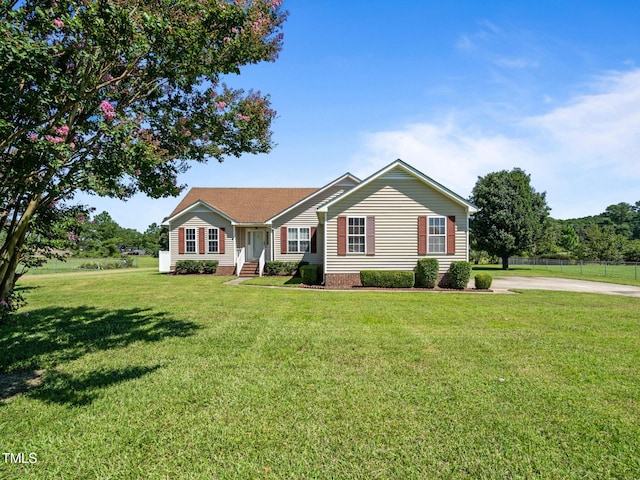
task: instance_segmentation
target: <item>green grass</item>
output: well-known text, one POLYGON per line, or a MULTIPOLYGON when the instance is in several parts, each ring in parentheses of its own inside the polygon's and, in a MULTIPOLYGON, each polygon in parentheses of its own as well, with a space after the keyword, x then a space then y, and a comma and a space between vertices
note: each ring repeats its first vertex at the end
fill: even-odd
POLYGON ((527 266, 520 265, 510 266, 509 270, 502 270, 501 265, 473 265, 472 275, 479 272, 490 273, 493 277, 504 276, 536 276, 570 278, 630 285, 640 286, 640 265, 606 265, 585 265, 581 267, 580 265, 547 265, 527 266))
POLYGON ((273 286, 282 287, 298 287, 302 282, 302 277, 286 276, 264 276, 262 277, 251 278, 243 281, 243 285, 273 286))
POLYGON ((20 286, 30 302, 28 315, 0 328, 0 372, 26 378, 43 369, 41 386, 0 403, 0 442, 3 452, 37 454, 37 464, 0 463, 0 479, 63 478, 298 479, 550 478, 577 479, 637 478, 640 467, 640 302, 634 298, 579 293, 530 291, 517 295, 493 295, 275 289, 222 285, 223 277, 164 276, 150 272, 134 272, 124 275, 88 275, 22 278, 20 286))
MULTIPOLYGON (((88 264, 99 264, 103 266, 107 263, 119 262, 120 258, 93 258, 71 257, 65 261, 55 260, 50 260, 41 267, 29 269, 26 275, 58 274, 67 273, 80 273, 94 271, 82 267, 88 264)), ((153 269, 158 270, 158 258, 154 258, 150 256, 132 256, 133 262, 133 268, 148 269, 153 269)))

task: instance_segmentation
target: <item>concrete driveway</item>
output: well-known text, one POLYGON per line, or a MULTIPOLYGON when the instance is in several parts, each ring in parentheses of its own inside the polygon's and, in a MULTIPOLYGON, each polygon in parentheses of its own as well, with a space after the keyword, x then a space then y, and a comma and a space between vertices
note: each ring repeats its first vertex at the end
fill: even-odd
POLYGON ((502 291, 504 292, 516 289, 527 289, 546 290, 567 291, 629 296, 640 298, 640 287, 600 282, 560 278, 542 277, 495 277, 492 282, 491 289, 496 292, 502 291))

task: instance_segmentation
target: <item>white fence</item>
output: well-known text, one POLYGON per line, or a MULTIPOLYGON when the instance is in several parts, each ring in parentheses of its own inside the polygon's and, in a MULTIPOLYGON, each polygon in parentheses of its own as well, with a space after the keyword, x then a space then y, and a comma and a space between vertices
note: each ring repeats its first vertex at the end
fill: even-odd
POLYGON ((168 251, 159 251, 159 272, 162 273, 168 273, 170 272, 171 260, 170 252, 168 251))

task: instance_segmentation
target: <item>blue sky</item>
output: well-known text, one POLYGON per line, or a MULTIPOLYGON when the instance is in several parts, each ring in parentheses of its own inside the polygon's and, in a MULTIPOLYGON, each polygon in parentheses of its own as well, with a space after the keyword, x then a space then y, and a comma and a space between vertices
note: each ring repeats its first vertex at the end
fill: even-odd
MULTIPOLYGON (((284 6, 291 13, 284 29, 285 45, 278 62, 248 67, 240 76, 226 79, 231 85, 269 93, 278 117, 273 126, 276 146, 271 153, 194 166, 179 181, 190 186, 243 187, 260 186, 322 186, 347 171, 364 178, 399 157, 465 198, 469 196, 478 177, 494 171, 519 167, 529 173, 535 190, 546 191, 552 217, 564 219, 601 213, 609 204, 640 201, 640 9, 636 0, 437 1, 425 0, 285 0, 284 6)), ((78 200, 109 212, 121 226, 144 231, 151 222, 160 223, 180 199, 152 200, 139 195, 126 202, 79 195, 78 200)))

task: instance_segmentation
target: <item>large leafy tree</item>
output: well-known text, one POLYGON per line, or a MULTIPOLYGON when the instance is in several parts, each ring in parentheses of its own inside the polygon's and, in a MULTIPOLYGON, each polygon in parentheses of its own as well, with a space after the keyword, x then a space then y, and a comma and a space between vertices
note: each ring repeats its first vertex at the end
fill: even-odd
POLYGON ((512 170, 495 172, 479 178, 472 192, 471 201, 479 208, 471 222, 471 232, 474 248, 485 251, 502 258, 502 269, 509 269, 509 256, 532 250, 543 233, 550 209, 547 205, 545 192, 539 193, 531 186, 529 174, 518 168, 512 170))
POLYGON ((275 114, 266 95, 229 88, 221 82, 221 75, 238 74, 242 65, 275 60, 282 46, 281 27, 287 15, 277 0, 0 0, 0 255, 0 304, 6 304, 15 285, 17 264, 38 250, 34 232, 40 240, 55 236, 48 226, 83 215, 80 209, 67 206, 77 191, 124 199, 139 191, 155 198, 178 194, 181 189, 176 177, 193 161, 199 162, 247 153, 267 152, 272 147, 270 125, 275 114))

